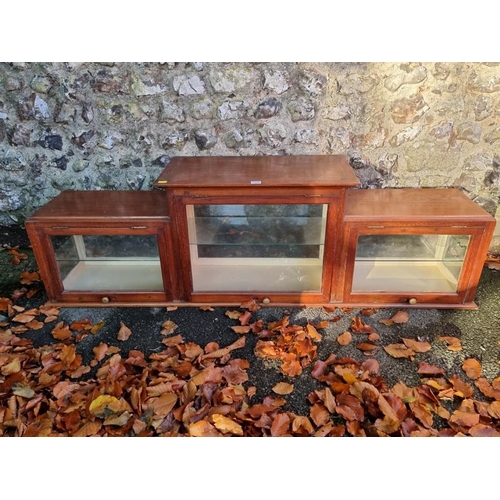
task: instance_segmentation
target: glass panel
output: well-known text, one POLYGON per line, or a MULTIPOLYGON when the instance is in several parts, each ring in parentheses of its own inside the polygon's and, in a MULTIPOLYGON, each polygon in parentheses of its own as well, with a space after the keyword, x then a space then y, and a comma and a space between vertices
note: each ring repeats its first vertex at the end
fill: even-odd
POLYGON ((187 205, 187 211, 194 291, 286 291, 290 292, 309 291, 319 291, 321 286, 327 205, 301 204, 297 205, 187 205))
POLYGON ((156 236, 146 235, 116 235, 90 236, 74 235, 72 236, 52 236, 52 244, 64 289, 68 291, 163 291, 163 285, 156 236))
POLYGON ((355 262, 352 292, 360 292, 456 292, 461 270, 469 242, 471 236, 457 235, 359 235, 355 262))

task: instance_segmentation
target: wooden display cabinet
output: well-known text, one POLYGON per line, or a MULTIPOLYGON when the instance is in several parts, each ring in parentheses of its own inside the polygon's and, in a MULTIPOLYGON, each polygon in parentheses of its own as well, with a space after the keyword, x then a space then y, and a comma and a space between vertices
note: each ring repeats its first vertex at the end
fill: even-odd
POLYGON ((174 157, 155 182, 153 191, 65 191, 32 215, 25 224, 49 299, 59 305, 238 305, 249 298, 271 305, 329 305, 355 307, 404 307, 475 308, 474 297, 496 220, 457 189, 357 189, 359 182, 346 156, 304 156, 236 157, 174 157))
POLYGON ((337 278, 345 191, 359 183, 345 156, 314 156, 233 157, 179 157, 172 159, 154 185, 166 191, 174 230, 174 244, 178 252, 182 279, 181 286, 181 301, 203 303, 237 303, 252 297, 272 303, 326 303, 330 301, 332 277, 337 278))
POLYGON ((343 305, 428 307, 441 308, 476 308, 474 297, 495 225, 494 218, 457 189, 445 189, 408 189, 352 190, 347 195, 344 222, 344 241, 341 259, 344 275, 340 280, 343 284, 343 305))
POLYGON ((125 304, 150 305, 172 300, 176 292, 169 219, 164 193, 157 192, 119 191, 65 191, 36 212, 26 221, 26 227, 46 290, 50 300, 56 303, 114 305, 125 304))

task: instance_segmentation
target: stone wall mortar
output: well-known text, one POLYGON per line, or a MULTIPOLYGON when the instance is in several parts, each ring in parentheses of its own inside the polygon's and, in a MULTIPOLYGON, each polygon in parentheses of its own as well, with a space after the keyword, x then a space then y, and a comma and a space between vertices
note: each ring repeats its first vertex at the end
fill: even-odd
MULTIPOLYGON (((0 63, 0 225, 19 222, 64 189, 150 189, 153 181, 173 156, 347 154, 364 187, 458 187, 498 219, 500 196, 500 63, 449 63, 0 63)), ((493 248, 500 250, 498 231, 493 248)))

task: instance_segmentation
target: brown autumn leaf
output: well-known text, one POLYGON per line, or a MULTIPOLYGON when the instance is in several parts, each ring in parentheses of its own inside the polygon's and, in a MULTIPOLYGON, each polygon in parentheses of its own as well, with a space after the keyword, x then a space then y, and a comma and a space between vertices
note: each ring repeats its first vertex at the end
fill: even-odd
POLYGON ((25 325, 32 330, 39 330, 44 327, 45 323, 43 322, 41 322, 35 319, 34 319, 25 325))
POLYGON ((283 382, 279 382, 272 388, 273 392, 274 392, 279 395, 284 395, 292 393, 294 388, 293 384, 291 384, 283 382))
POLYGON ((21 276, 20 283, 23 284, 29 285, 38 281, 40 281, 40 277, 38 272, 30 272, 26 271, 21 273, 21 276))
POLYGON ((352 335, 348 330, 337 337, 337 341, 340 345, 345 346, 349 345, 352 341, 352 335))
POLYGON ((480 376, 474 383, 481 393, 490 398, 495 400, 500 401, 500 390, 494 388, 486 378, 480 376))
POLYGON ((366 308, 368 309, 362 309, 360 312, 361 315, 366 316, 370 316, 374 314, 375 313, 374 309, 368 308, 370 309, 366 308))
POLYGON ((310 339, 314 341, 315 342, 319 342, 322 340, 322 336, 313 325, 308 323, 307 326, 307 333, 310 339))
POLYGON ((460 410, 455 410, 449 419, 450 423, 455 423, 462 427, 473 427, 479 423, 480 416, 478 413, 462 411, 460 410))
POLYGON ((215 311, 215 309, 211 306, 201 306, 200 309, 202 311, 215 311))
POLYGON ((258 311, 261 307, 255 299, 250 299, 246 301, 245 301, 240 304, 240 307, 244 309, 248 309, 249 311, 254 312, 258 311))
POLYGON ((488 405, 487 410, 488 414, 492 417, 496 419, 500 420, 500 401, 494 401, 488 405))
POLYGON ((243 430, 240 424, 225 416, 220 414, 213 414, 211 417, 215 427, 224 434, 230 434, 239 436, 243 436, 243 430))
POLYGON ((117 334, 117 340, 124 341, 128 340, 132 333, 132 332, 121 320, 119 330, 117 334))
POLYGON ((21 369, 20 359, 17 356, 8 363, 1 367, 1 374, 5 376, 10 375, 16 373, 18 373, 21 369))
POLYGON ((361 365, 361 369, 365 371, 368 371, 369 374, 374 375, 378 373, 380 369, 380 363, 374 358, 369 358, 364 361, 361 365))
POLYGON ((368 334, 376 333, 375 332, 371 326, 363 323, 360 317, 358 316, 354 316, 356 317, 352 318, 351 323, 350 329, 351 329, 353 333, 368 334))
POLYGON ((205 420, 200 420, 189 425, 188 431, 190 436, 195 437, 217 437, 222 435, 219 432, 212 424, 205 420))
POLYGON ((349 394, 341 393, 336 396, 337 404, 336 408, 336 412, 347 420, 352 421, 357 420, 355 421, 363 422, 365 413, 364 409, 360 402, 356 397, 349 394))
POLYGON ((429 351, 431 348, 431 344, 427 342, 414 340, 415 339, 402 338, 403 343, 410 349, 414 351, 416 353, 423 353, 429 351))
POLYGON ((9 298, 5 297, 0 297, 0 311, 6 311, 8 310, 8 306, 12 306, 12 302, 9 298))
POLYGON ((447 349, 454 352, 458 352, 462 350, 462 347, 461 342, 458 338, 451 336, 443 336, 438 338, 440 339, 438 340, 444 341, 447 345, 447 349))
POLYGON ((171 335, 178 327, 178 325, 174 323, 174 322, 170 320, 166 320, 164 323, 163 321, 161 333, 163 335, 171 335))
POLYGON ((389 344, 391 345, 384 346, 384 350, 391 356, 395 358, 409 358, 411 361, 415 355, 415 351, 409 348, 404 344, 389 344))
POLYGON ((446 373, 444 369, 436 366, 432 364, 429 364, 425 362, 420 362, 419 365, 417 372, 418 374, 431 375, 443 375, 443 377, 446 373))
POLYGON ((72 334, 68 326, 64 326, 64 322, 59 322, 52 331, 51 333, 53 337, 57 340, 65 340, 71 338, 72 334))
POLYGON ((329 326, 330 322, 331 321, 325 320, 324 320, 314 325, 316 329, 323 329, 329 326))
POLYGON ((278 413, 274 418, 271 427, 271 436, 276 437, 287 435, 290 425, 290 417, 285 413, 278 413))
POLYGON ((149 407, 153 409, 155 416, 160 417, 165 417, 172 411, 174 407, 177 402, 178 397, 175 393, 169 392, 171 393, 164 393, 157 397, 152 398, 147 401, 149 407))
POLYGON ((167 306, 166 308, 167 312, 169 312, 174 311, 178 309, 178 306, 167 306))
POLYGON ((379 322, 387 326, 390 326, 394 324, 402 324, 408 322, 409 318, 409 314, 407 312, 403 311, 399 311, 393 315, 390 319, 380 319, 379 322))
POLYGON ((311 409, 309 414, 311 419, 317 427, 324 425, 330 421, 330 413, 322 402, 319 402, 312 405, 311 409))
POLYGON ((246 311, 238 317, 240 324, 244 326, 247 325, 250 320, 252 316, 251 312, 247 310, 248 311, 246 311))
POLYGON ((473 437, 500 437, 500 433, 498 430, 491 426, 479 423, 469 429, 469 435, 473 437))
POLYGON ((356 348, 362 351, 367 354, 374 354, 380 347, 377 345, 370 342, 364 342, 356 345, 356 348))
POLYGON ((251 328, 249 325, 244 326, 240 325, 238 326, 232 326, 231 329, 236 333, 241 334, 245 334, 250 332, 251 328))
POLYGON ((103 321, 101 321, 92 326, 92 327, 90 330, 91 334, 95 335, 105 326, 105 322, 103 321))
POLYGON ((281 357, 281 371, 286 375, 293 377, 302 374, 302 367, 297 357, 294 353, 282 353, 280 357, 281 357))
POLYGON ((469 358, 464 360, 462 367, 468 377, 475 380, 481 377, 482 373, 482 367, 480 362, 473 358, 469 358))
MULTIPOLYGON (((453 387, 456 395, 460 397, 467 398, 471 397, 473 394, 473 387, 465 382, 457 375, 454 375, 448 378, 453 387)), ((477 385, 478 380, 475 384, 477 385)))
POLYGON ((115 397, 110 395, 100 395, 92 401, 89 407, 89 410, 92 415, 98 418, 105 418, 118 412, 122 410, 122 405, 120 401, 115 397))
POLYGON ((70 329, 77 332, 91 330, 93 326, 92 322, 89 319, 85 318, 72 322, 69 326, 70 329))
POLYGON ((225 313, 226 316, 232 319, 239 319, 239 318, 243 313, 239 311, 235 310, 227 310, 225 313))
POLYGON ((19 323, 23 323, 25 324, 30 322, 34 320, 36 316, 36 315, 25 313, 21 313, 12 318, 12 320, 19 323))
POLYGON ((80 428, 76 432, 71 435, 77 437, 85 437, 94 436, 98 434, 102 427, 102 423, 99 419, 94 421, 88 421, 80 428))

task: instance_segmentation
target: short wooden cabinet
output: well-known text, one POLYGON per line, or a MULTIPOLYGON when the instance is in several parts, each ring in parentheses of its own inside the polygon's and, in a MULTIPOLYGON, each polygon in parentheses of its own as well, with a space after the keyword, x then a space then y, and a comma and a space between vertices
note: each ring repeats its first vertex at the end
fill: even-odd
POLYGON ((386 189, 382 190, 352 190, 347 195, 344 223, 344 241, 341 259, 344 263, 343 294, 345 304, 382 305, 425 307, 475 307, 473 300, 495 224, 494 218, 456 189, 386 189))
POLYGON ((60 194, 28 219, 26 226, 49 299, 61 305, 84 305, 239 304, 251 298, 270 305, 310 305, 475 308, 474 297, 496 220, 457 189, 357 189, 359 182, 345 156, 305 156, 235 157, 174 157, 155 182, 153 191, 68 191, 60 194))
POLYGON ((164 194, 159 192, 95 191, 65 191, 49 202, 26 221, 26 228, 38 263, 41 276, 50 299, 57 302, 114 304, 163 302, 173 299, 175 287, 175 266, 172 262, 172 255, 169 219, 164 194))

